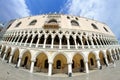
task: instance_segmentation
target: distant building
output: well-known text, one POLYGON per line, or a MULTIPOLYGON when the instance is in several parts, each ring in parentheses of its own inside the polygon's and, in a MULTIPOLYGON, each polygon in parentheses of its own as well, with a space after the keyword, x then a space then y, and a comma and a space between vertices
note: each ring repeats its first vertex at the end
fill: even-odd
POLYGON ((66 74, 67 72, 69 76, 72 76, 72 73, 78 72, 82 73, 83 72, 89 73, 89 70, 100 69, 102 65, 103 66, 109 66, 109 64, 114 62, 114 61, 119 59, 120 53, 120 47, 118 43, 118 41, 110 29, 107 25, 98 21, 82 17, 68 15, 58 14, 50 14, 46 15, 43 15, 27 17, 19 19, 17 19, 13 21, 8 25, 6 33, 5 33, 1 42, 0 45, 1 52, 0 53, 1 57, 3 60, 7 60, 9 63, 13 63, 17 65, 17 67, 23 67, 30 70, 30 72, 42 72, 46 73, 50 76, 53 74, 61 73, 66 74))

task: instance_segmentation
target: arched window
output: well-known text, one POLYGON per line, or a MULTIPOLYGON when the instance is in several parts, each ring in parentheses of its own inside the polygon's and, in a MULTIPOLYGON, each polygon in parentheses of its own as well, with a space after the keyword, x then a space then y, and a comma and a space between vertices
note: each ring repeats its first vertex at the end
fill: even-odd
POLYGON ((52 19, 47 22, 49 23, 54 23, 52 24, 57 23, 57 20, 53 19, 52 19))
POLYGON ((45 39, 45 37, 46 36, 42 35, 39 41, 39 44, 43 44, 45 39))
POLYGON ((12 23, 8 25, 7 30, 12 24, 12 23))
POLYGON ((20 22, 14 27, 19 27, 22 22, 20 22))
POLYGON ((38 20, 35 20, 31 21, 29 25, 35 25, 37 21, 38 20))
POLYGON ((72 36, 71 35, 69 39, 70 45, 75 45, 75 44, 74 40, 72 36))
POLYGON ((104 27, 103 27, 106 32, 110 32, 104 27))
POLYGON ((79 23, 77 21, 73 20, 71 22, 72 27, 73 26, 79 26, 79 23))
POLYGON ((59 38, 57 34, 54 39, 54 43, 55 45, 59 45, 59 38))
POLYGON ((95 29, 98 29, 98 27, 94 24, 92 22, 91 26, 95 29))
POLYGON ((51 44, 52 38, 52 36, 50 35, 47 37, 46 44, 51 44))

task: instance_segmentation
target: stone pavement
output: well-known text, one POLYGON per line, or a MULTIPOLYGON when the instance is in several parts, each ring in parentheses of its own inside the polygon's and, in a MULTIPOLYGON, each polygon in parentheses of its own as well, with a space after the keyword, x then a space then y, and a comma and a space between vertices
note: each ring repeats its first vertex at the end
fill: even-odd
POLYGON ((97 70, 89 71, 91 72, 87 74, 85 73, 73 73, 73 77, 68 77, 67 75, 63 74, 57 74, 50 76, 52 77, 47 76, 47 73, 30 73, 28 70, 20 68, 19 69, 15 68, 15 65, 13 65, 9 64, 4 61, 3 62, 0 58, 0 80, 120 80, 120 61, 116 61, 116 67, 114 68, 112 63, 109 67, 105 67, 101 70, 97 70))

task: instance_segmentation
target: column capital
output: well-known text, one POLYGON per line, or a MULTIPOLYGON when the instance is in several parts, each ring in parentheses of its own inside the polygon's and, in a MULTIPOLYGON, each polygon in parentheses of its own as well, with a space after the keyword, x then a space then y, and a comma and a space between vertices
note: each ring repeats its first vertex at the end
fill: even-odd
POLYGON ((66 35, 66 37, 68 40, 70 36, 68 35, 66 35))
POLYGON ((100 58, 97 58, 96 61, 100 61, 100 58))
POLYGON ((53 62, 48 62, 49 64, 53 64, 53 62))
POLYGON ((84 61, 84 63, 88 63, 88 61, 84 61))
POLYGON ((68 62, 67 64, 72 64, 72 62, 68 62))
POLYGON ((31 60, 31 62, 35 62, 37 60, 31 60))

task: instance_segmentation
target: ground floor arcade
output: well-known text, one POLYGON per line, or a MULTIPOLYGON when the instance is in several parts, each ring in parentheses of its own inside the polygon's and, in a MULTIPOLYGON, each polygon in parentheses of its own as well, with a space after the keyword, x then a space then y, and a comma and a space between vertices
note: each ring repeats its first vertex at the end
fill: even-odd
POLYGON ((61 51, 45 51, 30 49, 29 48, 27 49, 15 47, 8 46, 2 45, 0 47, 0 58, 1 56, 2 60, 6 60, 8 63, 12 63, 16 65, 16 67, 21 67, 30 70, 31 73, 36 72, 41 72, 48 73, 49 77, 50 76, 53 74, 61 73, 65 74, 72 75, 72 73, 78 72, 82 73, 83 72, 89 73, 89 70, 100 69, 101 69, 101 66, 109 66, 110 63, 114 63, 115 60, 119 60, 120 54, 120 50, 119 48, 109 49, 100 50, 84 51, 69 51, 65 52, 61 51))

